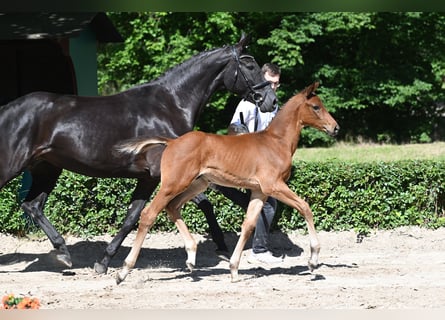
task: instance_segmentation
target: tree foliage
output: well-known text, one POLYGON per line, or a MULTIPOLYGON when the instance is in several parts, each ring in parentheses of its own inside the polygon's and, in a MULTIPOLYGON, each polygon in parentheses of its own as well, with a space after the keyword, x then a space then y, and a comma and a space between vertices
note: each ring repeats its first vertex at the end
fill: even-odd
MULTIPOLYGON (((356 139, 360 137, 373 141, 412 142, 426 141, 445 138, 437 133, 443 112, 445 65, 444 53, 445 37, 445 14, 434 12, 301 12, 294 13, 253 12, 143 12, 139 13, 110 13, 109 15, 125 39, 125 43, 117 45, 106 45, 101 48, 99 56, 99 82, 103 95, 123 90, 136 84, 149 81, 159 76, 168 69, 201 51, 237 42, 243 31, 251 34, 253 40, 249 49, 260 65, 269 61, 279 64, 282 69, 281 85, 278 95, 282 104, 296 92, 314 80, 322 81, 319 93, 326 105, 341 125, 341 139, 356 139)), ((206 131, 223 133, 231 117, 237 98, 225 92, 214 95, 196 127, 206 131)), ((302 143, 309 145, 325 144, 331 141, 326 136, 318 134, 311 130, 304 130, 302 143)))

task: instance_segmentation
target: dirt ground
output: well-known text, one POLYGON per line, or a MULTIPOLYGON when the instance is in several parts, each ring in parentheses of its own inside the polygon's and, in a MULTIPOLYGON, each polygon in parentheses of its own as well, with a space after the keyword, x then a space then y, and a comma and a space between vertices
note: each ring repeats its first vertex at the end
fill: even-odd
MULTIPOLYGON (((185 253, 180 236, 176 233, 159 233, 148 235, 135 269, 131 272, 123 283, 116 285, 115 275, 129 251, 135 234, 130 234, 114 259, 107 274, 98 276, 93 269, 94 262, 100 258, 107 243, 111 240, 110 236, 95 237, 89 240, 72 237, 66 237, 73 260, 73 268, 65 269, 56 262, 53 248, 48 240, 23 238, 0 235, 0 295, 11 293, 39 297, 42 309, 357 309, 394 309, 443 308, 445 301, 445 228, 430 230, 414 227, 406 227, 393 230, 374 232, 360 242, 355 232, 319 232, 321 242, 320 267, 311 274, 306 266, 309 253, 308 235, 296 232, 290 234, 272 233, 272 244, 274 251, 286 255, 283 264, 270 270, 263 270, 248 263, 246 257, 250 250, 248 246, 244 252, 240 267, 240 282, 230 283, 229 263, 216 257, 214 243, 203 235, 194 235, 198 242, 197 269, 191 274, 185 267, 185 253)), ((237 234, 226 234, 227 243, 233 248, 237 240, 237 234)))

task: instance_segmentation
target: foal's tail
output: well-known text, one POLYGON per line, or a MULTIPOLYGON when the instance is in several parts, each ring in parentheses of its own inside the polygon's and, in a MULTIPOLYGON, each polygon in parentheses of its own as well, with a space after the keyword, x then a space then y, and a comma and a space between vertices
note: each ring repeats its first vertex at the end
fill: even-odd
POLYGON ((161 144, 166 146, 171 139, 162 137, 146 138, 142 137, 138 137, 138 138, 127 140, 122 141, 118 143, 114 146, 114 150, 121 154, 130 154, 135 155, 147 152, 147 150, 155 146, 161 144))

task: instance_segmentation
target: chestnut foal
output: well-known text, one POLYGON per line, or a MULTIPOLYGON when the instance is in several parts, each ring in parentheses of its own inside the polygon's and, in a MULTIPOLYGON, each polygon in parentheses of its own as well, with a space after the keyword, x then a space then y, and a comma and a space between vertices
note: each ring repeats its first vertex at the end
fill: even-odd
POLYGON ((339 127, 337 123, 324 107, 322 102, 315 92, 319 84, 315 82, 291 98, 282 108, 267 128, 263 131, 234 136, 210 134, 198 131, 189 132, 176 139, 159 138, 155 139, 137 139, 121 143, 116 148, 120 153, 132 154, 136 157, 142 157, 149 148, 161 144, 167 145, 163 153, 161 163, 161 187, 150 205, 146 206, 142 212, 136 238, 130 252, 125 260, 122 270, 117 273, 116 280, 118 284, 123 281, 134 266, 147 233, 154 223, 159 213, 164 209, 175 224, 184 240, 188 257, 186 263, 191 271, 195 264, 197 245, 181 217, 180 210, 183 205, 199 193, 205 191, 210 182, 221 185, 251 189, 252 193, 245 218, 242 224, 240 236, 230 260, 231 282, 238 282, 238 269, 243 249, 254 228, 264 202, 269 195, 299 211, 306 221, 309 233, 311 253, 308 264, 311 271, 317 266, 320 246, 314 225, 312 212, 308 204, 289 189, 286 182, 290 175, 293 154, 296 150, 302 128, 306 126, 312 126, 333 136, 338 133, 339 127))

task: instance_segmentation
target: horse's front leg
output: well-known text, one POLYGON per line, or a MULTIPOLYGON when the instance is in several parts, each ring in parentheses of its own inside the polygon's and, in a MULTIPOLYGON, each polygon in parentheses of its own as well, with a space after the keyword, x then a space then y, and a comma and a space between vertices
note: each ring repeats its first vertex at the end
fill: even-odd
POLYGON ((48 237, 54 248, 58 251, 57 260, 70 268, 72 265, 72 260, 64 239, 57 231, 51 223, 45 216, 43 210, 47 197, 53 189, 62 171, 62 169, 55 167, 49 163, 44 161, 41 161, 34 165, 30 170, 32 181, 31 187, 24 201, 21 206, 24 211, 34 220, 45 233, 48 237))
POLYGON ((138 180, 138 183, 133 193, 133 199, 128 209, 126 217, 120 230, 106 248, 103 257, 100 262, 95 262, 94 267, 96 273, 103 274, 107 272, 110 261, 117 252, 122 243, 127 236, 133 229, 138 221, 142 210, 148 199, 158 184, 158 180, 138 180))
POLYGON ((72 267, 72 263, 71 256, 66 245, 64 238, 60 235, 49 221, 43 214, 43 206, 45 202, 47 197, 47 193, 42 193, 37 197, 30 201, 23 202, 21 207, 40 227, 45 233, 48 237, 54 248, 60 252, 57 255, 57 260, 63 263, 68 267, 72 267))
POLYGON ((229 266, 230 266, 231 277, 231 281, 235 282, 239 281, 238 271, 242 253, 244 248, 247 241, 251 235, 255 227, 260 213, 264 203, 265 197, 262 193, 256 193, 252 192, 251 199, 248 206, 246 216, 242 224, 240 237, 239 238, 230 260, 229 266))

